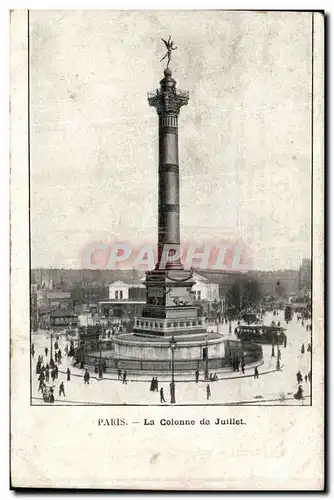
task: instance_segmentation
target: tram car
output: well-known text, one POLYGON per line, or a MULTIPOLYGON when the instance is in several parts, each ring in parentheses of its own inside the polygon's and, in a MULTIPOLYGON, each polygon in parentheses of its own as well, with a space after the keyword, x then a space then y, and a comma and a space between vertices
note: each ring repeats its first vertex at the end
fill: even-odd
POLYGON ((281 345, 286 343, 286 336, 285 331, 287 330, 279 326, 251 325, 239 325, 236 330, 236 335, 239 340, 244 341, 252 342, 260 344, 267 344, 271 345, 279 343, 281 345))

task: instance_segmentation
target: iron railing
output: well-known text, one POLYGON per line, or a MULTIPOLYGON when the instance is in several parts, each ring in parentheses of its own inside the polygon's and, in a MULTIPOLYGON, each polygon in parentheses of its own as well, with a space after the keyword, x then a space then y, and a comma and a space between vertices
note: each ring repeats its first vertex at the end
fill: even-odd
MULTIPOLYGON (((263 350, 261 345, 245 342, 230 340, 225 340, 225 357, 214 357, 207 359, 183 359, 174 361, 174 369, 178 372, 188 372, 198 370, 205 370, 207 361, 209 371, 213 371, 225 368, 231 367, 233 358, 239 358, 247 365, 261 361, 263 357, 263 350)), ((106 368, 110 370, 126 369, 130 371, 155 372, 170 372, 172 369, 172 360, 146 359, 138 359, 122 357, 118 357, 114 354, 108 357, 103 356, 106 368)), ((101 341, 96 340, 88 342, 84 342, 76 348, 74 358, 77 363, 83 361, 86 366, 95 366, 100 361, 100 356, 96 354, 99 351, 114 351, 114 342, 110 340, 101 341)))

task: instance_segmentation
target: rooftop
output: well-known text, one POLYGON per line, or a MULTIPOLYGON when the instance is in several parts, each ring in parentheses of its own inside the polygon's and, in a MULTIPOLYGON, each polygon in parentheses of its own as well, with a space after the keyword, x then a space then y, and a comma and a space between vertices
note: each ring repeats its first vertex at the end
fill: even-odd
POLYGON ((143 281, 140 278, 122 277, 121 278, 114 281, 110 283, 110 285, 114 285, 116 283, 123 283, 132 286, 144 287, 143 281))
POLYGON ((70 292, 56 291, 50 291, 48 292, 47 293, 47 298, 50 299, 69 299, 71 298, 71 294, 70 292))

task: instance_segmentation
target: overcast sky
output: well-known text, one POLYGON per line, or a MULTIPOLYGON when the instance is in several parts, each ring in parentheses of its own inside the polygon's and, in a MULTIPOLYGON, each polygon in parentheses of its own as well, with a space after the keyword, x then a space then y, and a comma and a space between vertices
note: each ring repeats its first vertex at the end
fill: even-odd
POLYGON ((192 242, 242 239, 253 255, 253 267, 261 269, 298 268, 302 257, 310 257, 311 185, 311 13, 283 13, 170 11, 134 12, 100 11, 32 11, 30 15, 31 83, 31 189, 32 267, 82 267, 83 250, 93 242, 109 243, 116 239, 134 243, 155 242, 157 238, 157 208, 158 124, 155 109, 148 106, 147 91, 156 89, 163 74, 163 63, 158 62, 166 51, 160 37, 167 38, 171 33, 178 49, 174 52, 171 67, 178 87, 191 92, 188 106, 182 108, 179 119, 181 226, 182 239, 192 242))

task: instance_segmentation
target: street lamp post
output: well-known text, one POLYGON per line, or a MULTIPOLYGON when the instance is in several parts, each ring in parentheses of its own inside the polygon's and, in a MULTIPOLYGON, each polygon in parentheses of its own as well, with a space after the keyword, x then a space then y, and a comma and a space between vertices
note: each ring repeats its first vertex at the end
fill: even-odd
POLYGON ((280 370, 280 356, 279 341, 279 337, 277 334, 277 354, 276 369, 279 370, 280 370))
POLYGON ((204 377, 205 381, 208 381, 209 379, 209 368, 208 364, 209 360, 208 353, 208 335, 207 333, 205 337, 206 345, 205 368, 205 372, 204 377))
POLYGON ((174 336, 173 336, 169 343, 171 349, 172 355, 172 379, 170 388, 171 398, 171 404, 174 404, 175 402, 175 390, 174 371, 174 352, 176 348, 177 343, 176 342, 174 336))
POLYGON ((88 332, 88 318, 89 308, 87 305, 86 312, 86 316, 87 330, 88 332))
POLYGON ((53 360, 53 333, 51 329, 50 334, 50 363, 52 358, 53 360))

